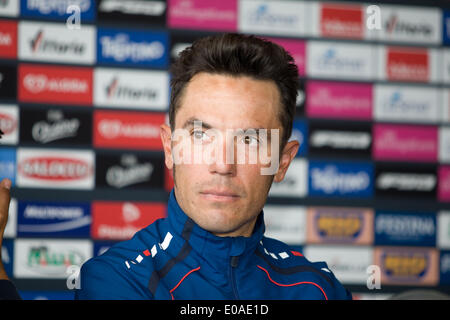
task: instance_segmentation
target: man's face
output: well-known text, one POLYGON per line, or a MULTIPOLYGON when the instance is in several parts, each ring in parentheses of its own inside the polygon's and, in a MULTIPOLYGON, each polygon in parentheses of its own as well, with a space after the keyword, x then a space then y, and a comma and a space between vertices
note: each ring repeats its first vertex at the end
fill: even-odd
POLYGON ((264 149, 265 155, 270 155, 274 144, 278 152, 280 140, 272 138, 262 142, 259 135, 248 129, 266 129, 269 137, 272 129, 279 129, 279 137, 283 136, 278 115, 280 104, 279 90, 273 81, 256 80, 245 76, 234 77, 226 75, 199 73, 192 78, 185 88, 175 120, 175 129, 173 133, 166 124, 161 126, 161 135, 164 147, 167 168, 173 170, 175 195, 178 203, 185 213, 201 227, 219 236, 250 236, 259 213, 265 204, 272 181, 278 182, 283 179, 288 166, 298 149, 298 142, 294 141, 288 142, 281 153, 281 157, 277 154, 279 165, 274 175, 263 175, 261 169, 271 166, 257 157, 256 161, 250 159, 251 155, 257 154, 264 149), (187 152, 179 146, 201 147, 202 161, 195 161, 195 152, 187 152), (186 134, 180 138, 174 139, 174 133, 180 130, 186 134))

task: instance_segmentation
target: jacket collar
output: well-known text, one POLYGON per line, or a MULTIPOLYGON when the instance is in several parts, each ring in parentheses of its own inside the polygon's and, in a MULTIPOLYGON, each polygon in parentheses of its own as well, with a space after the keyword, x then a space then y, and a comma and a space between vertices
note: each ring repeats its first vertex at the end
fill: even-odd
POLYGON ((263 214, 263 210, 259 215, 252 234, 250 237, 219 237, 204 229, 199 226, 190 218, 186 214, 181 208, 178 203, 175 196, 174 189, 171 190, 168 203, 168 221, 172 230, 187 241, 188 241, 194 251, 204 260, 210 264, 222 269, 224 264, 228 267, 232 256, 239 256, 241 261, 247 257, 251 257, 262 238, 264 234, 265 228, 263 214))

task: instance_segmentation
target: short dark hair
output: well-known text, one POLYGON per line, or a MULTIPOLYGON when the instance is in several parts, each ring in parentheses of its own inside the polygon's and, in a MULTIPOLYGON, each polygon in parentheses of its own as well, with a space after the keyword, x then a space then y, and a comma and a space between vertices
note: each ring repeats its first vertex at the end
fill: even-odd
POLYGON ((226 33, 198 39, 193 44, 182 51, 171 67, 171 91, 169 113, 169 120, 172 131, 175 127, 175 118, 184 89, 193 76, 202 72, 235 76, 248 76, 260 80, 271 80, 275 82, 279 90, 281 99, 279 117, 283 130, 281 142, 281 149, 286 144, 292 132, 293 119, 295 114, 296 102, 299 86, 299 77, 297 65, 291 55, 280 46, 267 40, 255 36, 232 33, 226 33))

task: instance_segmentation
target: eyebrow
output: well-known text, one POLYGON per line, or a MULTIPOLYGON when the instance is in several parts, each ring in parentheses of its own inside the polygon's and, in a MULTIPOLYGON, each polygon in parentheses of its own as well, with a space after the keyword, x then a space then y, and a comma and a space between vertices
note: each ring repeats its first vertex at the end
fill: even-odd
POLYGON ((182 128, 185 129, 188 127, 193 127, 195 124, 195 122, 200 122, 202 126, 203 127, 207 129, 212 129, 213 127, 213 126, 205 122, 204 121, 194 117, 190 117, 183 125, 182 128))

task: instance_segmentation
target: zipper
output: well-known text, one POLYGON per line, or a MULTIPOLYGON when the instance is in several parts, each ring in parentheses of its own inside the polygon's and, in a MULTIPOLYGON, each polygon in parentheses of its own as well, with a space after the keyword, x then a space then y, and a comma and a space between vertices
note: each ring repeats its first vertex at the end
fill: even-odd
POLYGON ((239 256, 232 256, 230 260, 230 276, 232 288, 235 300, 240 300, 237 288, 236 281, 234 273, 235 268, 238 266, 239 260, 239 256))

